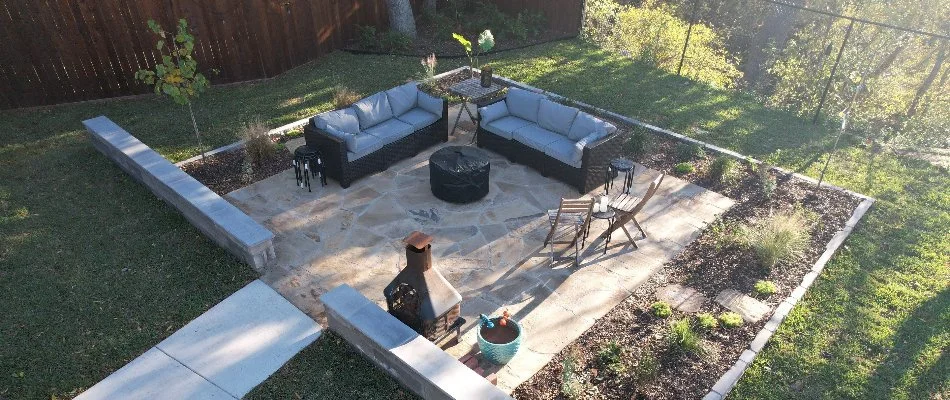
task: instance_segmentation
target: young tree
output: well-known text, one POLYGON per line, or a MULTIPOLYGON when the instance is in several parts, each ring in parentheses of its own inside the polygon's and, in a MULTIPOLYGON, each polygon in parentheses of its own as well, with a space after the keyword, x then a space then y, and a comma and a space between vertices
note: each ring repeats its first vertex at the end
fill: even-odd
POLYGON ((387 0, 389 19, 391 29, 404 34, 412 38, 416 38, 416 29, 415 22, 410 2, 409 0, 387 0))
POLYGON ((152 70, 143 69, 136 72, 135 79, 154 87, 154 93, 167 96, 180 105, 187 105, 200 151, 204 158, 205 152, 195 118, 192 106, 192 102, 211 85, 206 77, 197 71, 197 62, 193 56, 195 38, 188 31, 188 25, 186 19, 179 19, 176 33, 164 31, 160 25, 153 20, 148 20, 148 25, 152 32, 159 37, 155 47, 161 54, 161 62, 155 65, 152 70))

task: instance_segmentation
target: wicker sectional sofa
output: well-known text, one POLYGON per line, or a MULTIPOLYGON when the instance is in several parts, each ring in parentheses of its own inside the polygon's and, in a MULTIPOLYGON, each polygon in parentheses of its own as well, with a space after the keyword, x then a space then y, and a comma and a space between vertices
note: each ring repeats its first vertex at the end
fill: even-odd
POLYGON ((502 155, 508 159, 534 168, 544 176, 551 176, 573 186, 582 194, 587 193, 604 182, 608 166, 611 160, 620 156, 624 140, 614 125, 577 109, 553 101, 543 95, 518 88, 512 87, 506 97, 479 108, 479 123, 477 135, 478 146, 491 150, 502 155))
POLYGON ((362 99, 349 107, 319 114, 313 117, 304 130, 305 140, 308 146, 319 149, 326 168, 326 176, 339 182, 346 189, 356 179, 385 170, 397 161, 414 156, 426 148, 448 140, 448 105, 444 99, 432 96, 418 90, 417 83, 411 82, 406 84, 362 99))

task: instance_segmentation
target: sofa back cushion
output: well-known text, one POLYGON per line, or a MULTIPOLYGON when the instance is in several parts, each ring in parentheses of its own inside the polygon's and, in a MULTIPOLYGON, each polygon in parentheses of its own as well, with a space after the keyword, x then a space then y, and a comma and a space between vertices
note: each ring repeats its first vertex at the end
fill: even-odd
POLYGON ((592 133, 597 133, 597 137, 602 138, 614 133, 617 129, 614 125, 593 116, 580 110, 575 118, 567 136, 572 140, 577 141, 588 136, 592 133))
POLYGON ((418 90, 417 83, 411 82, 406 84, 390 89, 385 92, 390 104, 392 112, 394 116, 400 116, 417 106, 418 102, 417 95, 418 90))
POLYGON ((346 133, 356 133, 360 132, 360 122, 354 108, 344 108, 346 109, 337 110, 323 113, 318 115, 313 118, 314 125, 321 130, 328 131, 328 125, 339 131, 346 133))
POLYGON ((567 136, 572 126, 572 124, 579 111, 577 109, 557 103, 547 99, 541 99, 538 117, 538 124, 545 129, 567 136))
POLYGON ((360 100, 352 105, 359 119, 359 124, 362 131, 394 117, 388 97, 385 92, 380 92, 360 100))
POLYGON ((545 98, 543 95, 518 88, 513 87, 509 89, 506 100, 508 110, 510 114, 529 121, 538 123, 538 114, 541 100, 545 98))
POLYGON ((481 124, 486 125, 491 122, 510 115, 505 101, 500 101, 478 109, 481 124))

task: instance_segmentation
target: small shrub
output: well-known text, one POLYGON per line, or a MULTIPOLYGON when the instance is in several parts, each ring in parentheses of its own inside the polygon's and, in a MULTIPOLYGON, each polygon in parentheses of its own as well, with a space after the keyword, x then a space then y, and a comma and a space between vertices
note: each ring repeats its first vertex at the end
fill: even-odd
POLYGON ((720 156, 711 164, 709 172, 711 177, 717 182, 725 186, 732 186, 739 180, 739 173, 738 169, 739 163, 731 157, 727 156, 720 156))
POLYGON ((375 26, 365 25, 357 25, 357 37, 359 46, 365 49, 371 50, 375 50, 379 48, 378 32, 375 26))
POLYGON ((249 157, 245 157, 245 158, 242 162, 241 182, 242 182, 246 185, 253 182, 253 176, 254 172, 249 157))
POLYGON ((274 157, 276 153, 276 147, 269 134, 269 130, 261 121, 257 120, 244 125, 239 132, 239 136, 244 142, 246 159, 251 166, 256 167, 260 167, 264 162, 268 161, 274 157))
POLYGON ((732 223, 728 223, 720 221, 711 225, 708 231, 711 238, 716 249, 720 250, 734 246, 745 246, 747 242, 747 229, 742 225, 732 223))
POLYGON ((565 398, 573 400, 582 398, 589 385, 586 381, 581 373, 581 369, 579 365, 579 356, 574 352, 569 352, 564 358, 562 362, 561 387, 561 391, 565 398))
POLYGON ((707 313, 697 314, 696 319, 697 325, 700 330, 707 332, 714 330, 718 327, 718 322, 715 317, 711 314, 707 313))
POLYGON ((655 379, 659 372, 660 366, 660 362, 652 350, 648 349, 644 349, 640 354, 636 363, 632 367, 632 374, 631 374, 636 382, 641 384, 649 382, 655 379))
POLYGON ((392 52, 408 51, 412 46, 412 38, 400 32, 390 30, 379 35, 379 46, 384 50, 392 52))
POLYGON ((655 316, 661 318, 667 318, 672 315, 672 310, 671 306, 667 303, 662 301, 655 302, 651 306, 651 313, 655 316))
POLYGON ((678 175, 685 175, 693 172, 695 169, 693 165, 687 162, 683 162, 674 166, 673 172, 678 175))
POLYGON ((736 328, 742 325, 743 321, 742 317, 738 314, 733 312, 724 312, 719 315, 719 321, 722 326, 728 328, 736 328))
POLYGON ((333 101, 335 109, 339 109, 348 107, 362 98, 362 94, 344 86, 336 86, 334 89, 333 101))
POLYGON ((632 131, 630 138, 627 143, 628 152, 635 157, 640 157, 651 152, 654 146, 654 136, 644 128, 640 127, 635 127, 632 131))
POLYGON ((770 199, 774 194, 777 188, 777 181, 771 173, 772 166, 764 163, 758 165, 755 170, 761 193, 766 199, 770 199))
POLYGON ((754 292, 757 296, 762 297, 768 297, 777 292, 777 288, 774 282, 762 280, 758 280, 754 285, 754 292))
POLYGON ((667 336, 667 341, 671 349, 674 353, 686 355, 697 355, 702 356, 707 354, 706 347, 701 338, 693 329, 688 318, 684 318, 679 320, 671 322, 667 336))
POLYGON ((704 149, 700 144, 680 142, 675 146, 675 154, 678 161, 685 162, 706 157, 706 154, 704 149))
POLYGON ((773 268, 780 262, 792 261, 803 254, 808 244, 809 238, 809 229, 807 218, 803 213, 795 211, 791 212, 781 212, 757 222, 749 230, 749 243, 761 265, 767 268, 773 268))
POLYGON ((610 341, 602 348, 597 353, 598 365, 606 371, 615 375, 621 375, 625 373, 627 368, 624 359, 624 354, 625 352, 622 346, 615 341, 610 341))

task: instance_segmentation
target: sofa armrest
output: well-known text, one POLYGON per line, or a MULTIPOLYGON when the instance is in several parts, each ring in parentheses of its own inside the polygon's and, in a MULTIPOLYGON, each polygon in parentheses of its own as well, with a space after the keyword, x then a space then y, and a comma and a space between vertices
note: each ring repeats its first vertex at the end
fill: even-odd
POLYGON ((304 133, 305 139, 307 146, 317 148, 320 152, 322 158, 326 161, 328 166, 335 164, 341 166, 347 163, 347 149, 345 140, 329 133, 316 127, 312 121, 305 126, 304 133))
POLYGON ((623 146, 625 144, 627 135, 623 131, 619 130, 614 133, 589 144, 585 146, 582 158, 582 164, 585 168, 597 164, 607 165, 612 159, 617 158, 622 154, 623 146))

